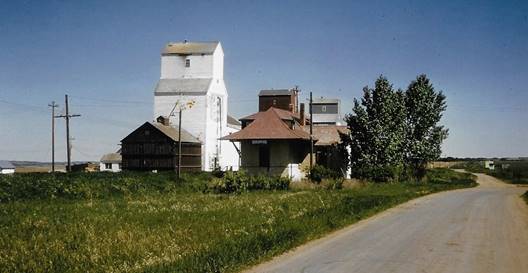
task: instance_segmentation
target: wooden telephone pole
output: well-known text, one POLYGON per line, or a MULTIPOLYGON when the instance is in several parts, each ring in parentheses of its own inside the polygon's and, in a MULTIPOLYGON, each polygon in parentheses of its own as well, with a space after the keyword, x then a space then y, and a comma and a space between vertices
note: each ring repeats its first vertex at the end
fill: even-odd
POLYGON ((183 109, 180 108, 179 115, 178 134, 178 161, 177 176, 179 180, 181 176, 181 160, 182 150, 181 131, 182 117, 182 113, 183 109))
POLYGON ((175 110, 178 108, 178 140, 178 159, 177 174, 177 178, 180 179, 181 175, 181 163, 182 145, 181 141, 182 119, 182 112, 183 110, 192 108, 194 106, 195 102, 194 100, 189 101, 185 103, 183 103, 181 97, 175 104, 168 117, 170 120, 170 117, 174 115, 175 110))
POLYGON ((312 170, 313 166, 313 152, 314 148, 313 133, 313 122, 312 103, 312 92, 310 92, 309 112, 310 114, 310 172, 309 170, 310 178, 311 179, 312 170))
POLYGON ((70 115, 69 112, 68 100, 68 96, 66 93, 65 98, 65 115, 59 115, 54 117, 59 118, 65 118, 66 124, 66 135, 67 155, 67 167, 66 171, 69 172, 71 171, 71 152, 70 137, 69 126, 70 118, 74 117, 78 117, 82 116, 78 114, 74 114, 70 115))
POLYGON ((52 167, 51 171, 52 173, 55 172, 55 107, 56 109, 59 105, 56 104, 55 101, 52 101, 52 103, 47 105, 52 108, 51 120, 52 122, 51 127, 52 125, 51 132, 51 136, 52 154, 52 167))

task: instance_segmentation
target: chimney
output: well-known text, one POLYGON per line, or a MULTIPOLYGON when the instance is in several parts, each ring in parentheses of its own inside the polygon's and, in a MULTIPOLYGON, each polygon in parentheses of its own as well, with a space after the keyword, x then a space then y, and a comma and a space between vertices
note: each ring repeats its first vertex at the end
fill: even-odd
POLYGON ((170 125, 169 118, 164 116, 160 116, 155 120, 159 123, 163 125, 168 126, 170 125))
POLYGON ((305 105, 304 103, 300 103, 300 124, 301 126, 305 126, 306 124, 305 109, 305 105))
POLYGON ((293 93, 292 100, 293 107, 292 111, 293 113, 297 113, 299 111, 298 104, 298 93, 300 92, 298 86, 295 86, 295 87, 291 89, 292 93, 293 93))

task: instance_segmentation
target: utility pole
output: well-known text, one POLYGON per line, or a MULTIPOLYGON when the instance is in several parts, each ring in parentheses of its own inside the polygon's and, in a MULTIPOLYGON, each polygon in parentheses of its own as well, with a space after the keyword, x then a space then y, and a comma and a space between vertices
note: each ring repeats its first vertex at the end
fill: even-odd
POLYGON ((52 167, 51 171, 52 173, 55 172, 55 107, 56 109, 59 105, 56 104, 55 101, 52 101, 52 103, 47 105, 52 109, 51 119, 52 123, 51 134, 52 156, 52 167))
POLYGON ((79 117, 82 115, 76 114, 70 115, 69 112, 68 100, 68 96, 66 93, 65 98, 65 115, 60 115, 55 117, 60 118, 65 118, 66 124, 66 135, 67 155, 67 167, 66 171, 69 172, 71 171, 71 150, 70 139, 69 126, 70 118, 75 117, 79 117))
POLYGON ((183 110, 192 108, 194 106, 195 102, 194 100, 189 101, 185 103, 182 102, 184 101, 180 98, 175 104, 168 117, 169 117, 173 116, 176 109, 177 108, 179 109, 178 114, 179 118, 178 123, 178 159, 177 174, 177 178, 180 179, 181 171, 181 156, 182 150, 181 135, 182 125, 181 127, 182 121, 182 114, 183 110))
POLYGON ((178 162, 177 175, 178 179, 180 179, 181 169, 181 159, 182 149, 181 132, 182 114, 182 110, 184 109, 180 109, 179 114, 178 134, 178 162))
POLYGON ((309 171, 310 177, 311 177, 313 165, 313 150, 314 146, 313 137, 313 122, 312 103, 312 92, 310 92, 309 112, 310 114, 310 173, 309 171))

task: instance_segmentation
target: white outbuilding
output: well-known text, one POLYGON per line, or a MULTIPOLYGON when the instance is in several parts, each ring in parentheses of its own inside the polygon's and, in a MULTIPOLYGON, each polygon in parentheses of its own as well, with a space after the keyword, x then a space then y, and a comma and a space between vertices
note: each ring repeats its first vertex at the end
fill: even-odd
POLYGON ((103 156, 100 161, 100 171, 113 172, 120 172, 121 170, 122 157, 120 153, 110 153, 103 155, 103 156))
POLYGON ((10 161, 0 160, 0 174, 11 174, 15 173, 15 167, 10 161))
POLYGON ((191 42, 185 41, 167 44, 161 53, 161 76, 154 92, 154 121, 160 116, 169 116, 170 126, 177 127, 179 120, 178 112, 182 106, 182 128, 202 142, 202 171, 210 171, 216 168, 238 170, 239 164, 239 155, 235 146, 228 141, 220 140, 221 136, 238 131, 236 124, 228 123, 228 93, 223 79, 224 53, 220 42, 191 42))
POLYGON ((484 166, 486 169, 493 170, 495 169, 494 161, 492 160, 488 160, 484 161, 484 166))

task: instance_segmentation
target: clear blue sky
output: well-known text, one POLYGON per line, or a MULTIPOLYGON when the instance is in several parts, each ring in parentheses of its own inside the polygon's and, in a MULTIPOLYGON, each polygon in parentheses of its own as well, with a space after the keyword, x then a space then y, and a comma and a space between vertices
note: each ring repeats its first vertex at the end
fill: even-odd
MULTIPOLYGON (((353 97, 359 97, 363 86, 372 84, 380 74, 387 76, 394 86, 404 88, 419 74, 426 73, 437 88, 448 96, 448 107, 443 122, 450 130, 450 136, 444 146, 444 156, 528 156, 528 91, 525 83, 528 78, 528 1, 212 1, 0 1, 0 159, 21 160, 50 160, 50 114, 46 105, 53 100, 64 106, 63 94, 71 94, 71 111, 84 115, 72 121, 73 160, 98 160, 102 154, 115 150, 119 141, 141 123, 152 119, 153 90, 159 78, 160 50, 166 42, 184 40, 220 40, 225 50, 225 78, 229 94, 229 112, 237 118, 256 111, 258 90, 266 88, 281 88, 299 85, 305 97, 312 90, 315 96, 339 97, 343 103, 343 114, 350 111, 353 97)), ((64 160, 64 121, 57 120, 57 159, 64 160)))

